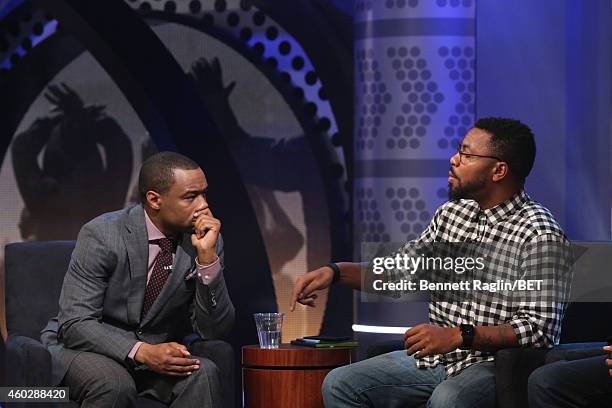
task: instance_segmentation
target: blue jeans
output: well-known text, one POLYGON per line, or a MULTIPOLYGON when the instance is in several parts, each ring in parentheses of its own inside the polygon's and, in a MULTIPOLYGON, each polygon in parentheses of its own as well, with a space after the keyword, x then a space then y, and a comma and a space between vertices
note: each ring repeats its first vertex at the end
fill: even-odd
POLYGON ((441 364, 433 368, 423 369, 417 368, 414 358, 407 355, 405 349, 385 354, 332 370, 325 378, 322 388, 323 397, 326 408, 346 407, 418 407, 425 406, 429 408, 476 407, 495 407, 495 379, 493 362, 485 362, 472 365, 456 375, 447 378, 445 367, 441 364))
POLYGON ((612 403, 612 380, 605 365, 606 355, 568 361, 560 361, 542 366, 533 372, 529 378, 528 386, 529 405, 533 408, 567 408, 590 407, 610 407, 612 403))

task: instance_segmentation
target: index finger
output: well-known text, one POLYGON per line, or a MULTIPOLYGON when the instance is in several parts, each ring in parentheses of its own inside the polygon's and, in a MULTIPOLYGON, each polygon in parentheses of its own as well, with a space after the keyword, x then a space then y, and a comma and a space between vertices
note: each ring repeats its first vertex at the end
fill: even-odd
POLYGON ((293 288, 290 300, 290 311, 294 311, 296 302, 303 289, 306 285, 305 279, 303 274, 303 276, 299 277, 296 281, 293 288))

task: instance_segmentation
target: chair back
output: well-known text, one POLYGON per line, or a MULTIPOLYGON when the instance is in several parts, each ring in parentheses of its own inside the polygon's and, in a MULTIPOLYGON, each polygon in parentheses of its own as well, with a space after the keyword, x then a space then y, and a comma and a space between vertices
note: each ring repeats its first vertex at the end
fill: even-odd
POLYGON ((11 336, 18 335, 24 336, 39 340, 41 331, 45 326, 50 318, 58 314, 58 303, 64 277, 67 270, 72 252, 75 246, 75 241, 48 241, 44 242, 29 242, 8 244, 5 248, 5 292, 7 333, 11 336))
POLYGON ((568 306, 562 324, 561 343, 604 342, 608 336, 612 336, 612 291, 612 280, 610 276, 610 265, 612 265, 612 241, 572 241, 576 262, 574 266, 574 274, 572 284, 572 293, 571 302, 568 306))

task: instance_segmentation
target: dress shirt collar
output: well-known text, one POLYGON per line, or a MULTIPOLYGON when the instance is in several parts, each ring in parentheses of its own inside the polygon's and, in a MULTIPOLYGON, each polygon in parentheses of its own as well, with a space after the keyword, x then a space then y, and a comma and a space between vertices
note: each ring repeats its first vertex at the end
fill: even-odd
POLYGON ((145 221, 148 239, 149 242, 160 239, 165 238, 167 238, 155 225, 151 220, 146 211, 144 211, 145 217, 145 221))
POLYGON ((483 210, 484 215, 485 215, 489 223, 493 224, 493 225, 505 220, 513 214, 525 204, 530 198, 523 189, 516 194, 508 200, 501 203, 494 207, 487 209, 483 210))

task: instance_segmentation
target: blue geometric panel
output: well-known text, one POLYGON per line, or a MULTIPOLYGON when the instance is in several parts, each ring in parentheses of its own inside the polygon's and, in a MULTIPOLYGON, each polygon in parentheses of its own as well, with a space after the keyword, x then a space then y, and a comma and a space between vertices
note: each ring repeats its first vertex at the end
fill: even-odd
POLYGON ((386 53, 395 74, 395 79, 401 82, 400 90, 404 95, 401 101, 401 113, 395 116, 395 125, 391 130, 391 137, 386 140, 387 148, 392 149, 396 146, 400 149, 410 148, 417 149, 421 144, 419 139, 424 137, 427 133, 427 127, 432 123, 432 115, 436 113, 440 104, 444 101, 444 95, 440 92, 438 83, 433 78, 426 59, 421 54, 421 48, 417 46, 409 48, 401 46, 399 47, 388 47, 386 53))
POLYGON ((356 46, 356 128, 355 147, 357 157, 363 159, 421 159, 426 158, 447 160, 456 149, 457 144, 474 122, 475 66, 473 37, 455 37, 440 36, 434 37, 382 38, 360 42, 365 46, 356 46))
MULTIPOLYGON (((360 259, 361 243, 403 242, 417 238, 429 224, 437 208, 447 200, 447 172, 457 144, 474 122, 475 70, 475 5, 473 0, 357 0, 355 17, 356 93, 354 224, 355 258, 360 259)), ((400 311, 401 318, 395 317, 387 303, 360 303, 356 320, 392 325, 408 326, 426 321, 426 310, 413 303, 400 311)))
POLYGON ((448 79, 454 83, 455 94, 460 97, 454 107, 454 113, 449 115, 447 125, 444 129, 444 137, 438 138, 438 144, 441 149, 445 149, 449 146, 454 149, 457 148, 461 140, 474 122, 475 104, 475 57, 474 47, 470 46, 461 47, 457 46, 449 47, 443 46, 438 49, 438 53, 444 60, 444 65, 448 72, 448 79))
POLYGON ((435 209, 443 203, 447 198, 446 178, 430 178, 428 185, 422 185, 417 178, 387 178, 383 179, 369 178, 362 178, 357 181, 355 192, 355 216, 356 226, 355 235, 357 247, 366 242, 378 243, 391 242, 402 242, 415 239, 422 233, 431 220, 433 213, 431 209, 435 209))
POLYGON ((450 158, 461 140, 473 125, 475 117, 475 39, 474 2, 470 0, 407 1, 403 0, 369 1, 356 1, 355 30, 356 125, 355 144, 355 240, 371 242, 403 241, 417 238, 427 226, 436 209, 447 197, 447 172, 450 158))
POLYGON ((379 129, 382 123, 381 117, 385 114, 388 106, 391 106, 392 98, 383 79, 379 66, 379 62, 373 58, 374 54, 373 49, 362 49, 357 52, 356 61, 357 76, 361 85, 358 90, 360 105, 359 119, 357 126, 356 148, 360 150, 368 149, 373 150, 379 129))

